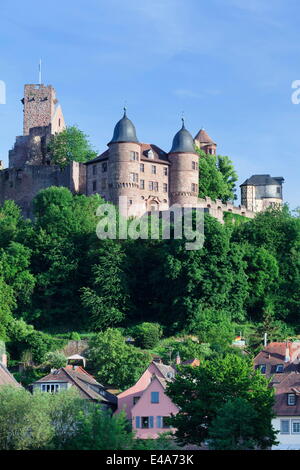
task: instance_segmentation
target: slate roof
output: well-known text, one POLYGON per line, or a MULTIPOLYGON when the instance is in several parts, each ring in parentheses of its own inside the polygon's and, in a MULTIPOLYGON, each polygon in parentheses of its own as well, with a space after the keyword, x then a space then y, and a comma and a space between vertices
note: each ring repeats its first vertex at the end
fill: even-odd
POLYGON ((0 386, 5 385, 11 385, 17 387, 21 387, 21 385, 17 382, 13 376, 4 365, 0 362, 0 386))
POLYGON ((285 181, 283 177, 272 177, 268 174, 264 174, 266 175, 253 175, 249 178, 243 183, 239 186, 244 186, 249 185, 254 186, 275 185, 281 184, 285 181))
POLYGON ((182 127, 175 135, 173 139, 172 146, 172 147, 169 153, 196 153, 194 147, 194 141, 189 131, 185 128, 184 121, 182 121, 182 127))
POLYGON ((118 121, 114 129, 114 131, 112 139, 109 143, 126 142, 136 142, 137 144, 138 140, 136 134, 136 130, 134 125, 131 120, 127 117, 126 113, 126 109, 124 109, 124 114, 121 120, 118 121))

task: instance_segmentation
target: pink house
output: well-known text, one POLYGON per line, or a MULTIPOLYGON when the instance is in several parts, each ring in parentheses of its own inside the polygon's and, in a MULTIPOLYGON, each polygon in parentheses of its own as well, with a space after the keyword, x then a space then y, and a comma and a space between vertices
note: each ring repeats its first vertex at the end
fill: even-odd
POLYGON ((118 407, 117 412, 120 412, 123 408, 132 424, 132 428, 136 431, 136 437, 141 438, 157 438, 159 434, 168 431, 174 431, 176 430, 166 425, 165 418, 173 414, 177 414, 179 410, 176 406, 165 393, 167 382, 174 378, 176 371, 173 367, 162 363, 153 361, 146 370, 134 386, 123 392, 118 395, 118 407))

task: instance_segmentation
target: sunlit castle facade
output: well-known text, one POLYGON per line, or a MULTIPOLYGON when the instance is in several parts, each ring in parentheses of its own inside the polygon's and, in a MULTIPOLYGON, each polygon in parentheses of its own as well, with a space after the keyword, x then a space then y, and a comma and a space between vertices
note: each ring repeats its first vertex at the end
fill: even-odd
POLYGON ((120 211, 129 216, 140 216, 149 211, 161 211, 168 210, 171 205, 176 204, 183 206, 196 207, 198 199, 198 186, 199 176, 198 155, 195 151, 193 138, 186 128, 183 121, 182 127, 175 135, 171 149, 168 153, 153 144, 141 143, 137 138, 135 126, 127 116, 124 109, 124 115, 115 127, 112 139, 108 144, 108 149, 97 158, 87 163, 87 195, 98 193, 108 201, 118 205, 121 197, 120 211), (126 203, 127 207, 121 206, 126 203))

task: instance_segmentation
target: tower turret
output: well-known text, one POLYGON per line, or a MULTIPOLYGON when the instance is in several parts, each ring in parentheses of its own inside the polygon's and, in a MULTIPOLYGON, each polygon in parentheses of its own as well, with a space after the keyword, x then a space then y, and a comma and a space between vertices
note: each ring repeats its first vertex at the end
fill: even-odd
POLYGON ((193 138, 189 132, 185 127, 183 118, 182 120, 182 127, 175 135, 173 140, 172 147, 169 153, 169 160, 171 164, 170 175, 170 200, 171 204, 179 204, 183 206, 196 206, 198 198, 199 165, 198 164, 199 158, 196 152, 195 153, 193 138))
POLYGON ((136 130, 134 125, 131 120, 127 117, 126 109, 124 109, 124 114, 122 118, 115 126, 112 139, 109 143, 108 158, 109 163, 108 184, 108 190, 109 198, 114 204, 119 205, 119 197, 123 196, 127 197, 126 203, 127 207, 123 205, 119 207, 120 211, 124 216, 127 210, 129 216, 131 213, 131 206, 136 208, 141 202, 139 198, 139 182, 141 151, 141 147, 136 135, 136 130))
POLYGON ((197 134, 194 139, 195 146, 203 150, 206 154, 210 154, 215 155, 216 151, 217 145, 207 133, 204 128, 201 128, 199 132, 197 134))

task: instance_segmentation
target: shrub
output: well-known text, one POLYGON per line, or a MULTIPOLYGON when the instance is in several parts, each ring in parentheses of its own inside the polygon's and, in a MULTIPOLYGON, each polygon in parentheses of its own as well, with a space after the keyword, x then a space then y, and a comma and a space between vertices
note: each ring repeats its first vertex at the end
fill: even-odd
POLYGON ((156 346, 162 336, 162 330, 161 326, 157 323, 144 322, 138 325, 134 328, 133 332, 134 338, 135 336, 136 345, 144 349, 150 349, 156 346))

